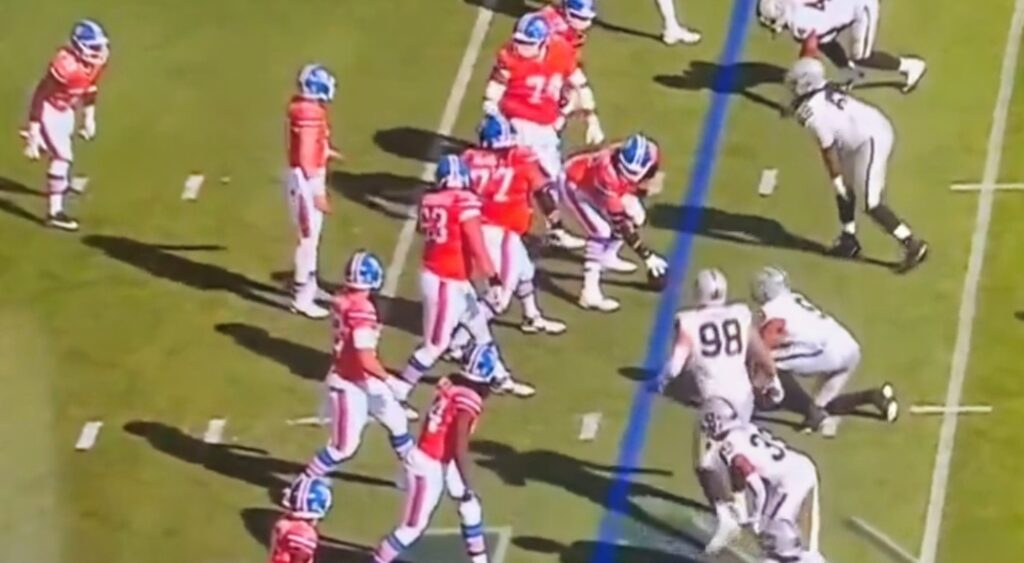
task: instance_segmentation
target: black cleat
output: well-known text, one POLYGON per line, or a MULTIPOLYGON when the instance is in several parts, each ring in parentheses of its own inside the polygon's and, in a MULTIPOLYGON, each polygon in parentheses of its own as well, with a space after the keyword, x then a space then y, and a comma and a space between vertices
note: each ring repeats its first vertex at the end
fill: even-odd
POLYGON ((915 238, 911 238, 904 242, 905 250, 904 259, 897 269, 897 273, 904 273, 908 272, 926 260, 929 248, 926 242, 915 238))
POLYGON ((893 385, 886 381, 875 393, 873 403, 887 422, 892 423, 898 419, 899 415, 899 406, 893 385))
POLYGON ((804 433, 812 433, 817 432, 821 429, 822 425, 829 417, 825 409, 816 405, 812 405, 810 410, 806 415, 802 423, 801 424, 800 431, 804 433))
POLYGON ((861 250, 861 246, 855 235, 843 232, 836 240, 828 251, 828 255, 849 259, 857 258, 860 254, 861 250))
POLYGON ((46 225, 52 228, 73 232, 79 230, 79 225, 78 221, 63 212, 59 212, 59 213, 48 215, 46 219, 46 225))

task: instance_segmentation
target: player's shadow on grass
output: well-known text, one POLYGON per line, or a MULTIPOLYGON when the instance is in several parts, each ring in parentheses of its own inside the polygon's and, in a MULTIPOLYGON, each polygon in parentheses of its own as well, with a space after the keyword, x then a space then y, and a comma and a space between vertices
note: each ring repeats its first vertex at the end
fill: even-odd
MULTIPOLYGON (((372 551, 369 547, 321 535, 317 551, 314 560, 319 563, 366 563, 372 551)), ((268 551, 274 524, 282 514, 279 510, 260 508, 245 508, 239 513, 247 532, 268 551)))
POLYGON ((388 153, 402 158, 427 162, 436 162, 443 154, 459 153, 471 147, 473 143, 451 136, 441 135, 435 132, 415 127, 401 126, 377 131, 374 135, 374 141, 378 147, 388 153))
MULTIPOLYGON (((521 536, 513 539, 513 544, 524 550, 539 553, 559 555, 559 563, 587 563, 592 560, 593 555, 598 547, 609 545, 602 542, 583 540, 576 541, 569 545, 546 538, 534 536, 521 536)), ((619 563, 696 563, 703 560, 684 555, 642 547, 636 547, 624 545, 610 545, 610 553, 614 554, 613 560, 619 563)))
MULTIPOLYGON (((40 217, 25 209, 13 201, 5 198, 0 198, 0 213, 4 213, 40 226, 44 225, 44 220, 40 217)), ((30 195, 40 197, 46 196, 42 192, 34 190, 18 182, 8 178, 0 177, 0 192, 18 195, 30 195)))
MULTIPOLYGON (((788 231, 782 223, 774 219, 756 215, 732 212, 710 207, 695 208, 688 206, 658 203, 649 210, 649 223, 652 227, 690 233, 718 240, 741 244, 779 248, 810 253, 832 258, 828 253, 828 248, 823 244, 788 231), (684 223, 683 217, 699 214, 699 219, 695 228, 684 223)), ((864 263, 891 269, 898 266, 898 262, 891 262, 863 256, 851 261, 864 263)))
MULTIPOLYGON (((128 433, 145 439, 154 449, 189 464, 201 466, 209 471, 265 489, 272 503, 279 501, 281 493, 293 477, 305 469, 302 464, 270 456, 268 451, 258 448, 232 444, 209 444, 178 429, 161 422, 136 420, 126 423, 123 428, 128 433)), ((374 477, 345 472, 336 472, 330 477, 360 484, 392 488, 392 482, 374 477)))
POLYGON ((87 235, 81 239, 85 245, 98 250, 109 257, 156 277, 203 291, 224 291, 235 295, 247 301, 279 309, 288 309, 284 303, 273 298, 286 297, 283 291, 270 285, 258 282, 238 273, 216 265, 194 261, 179 255, 174 252, 223 250, 223 247, 212 245, 157 245, 119 236, 97 235, 87 235))
POLYGON ((385 172, 365 173, 356 173, 336 170, 329 173, 328 183, 332 189, 351 201, 392 218, 404 220, 411 216, 425 186, 419 179, 385 172))
MULTIPOLYGON (((539 450, 519 451, 508 445, 488 440, 479 440, 471 443, 470 448, 477 456, 476 461, 479 465, 496 473, 506 484, 517 487, 525 486, 531 481, 553 485, 608 509, 614 507, 605 507, 608 490, 617 477, 623 475, 645 475, 668 476, 673 475, 669 471, 657 469, 610 466, 579 459, 551 450, 539 450)), ((703 547, 701 540, 651 515, 634 501, 634 497, 653 497, 677 504, 684 507, 705 511, 704 505, 691 499, 675 495, 643 482, 631 482, 626 504, 618 510, 640 523, 669 535, 703 547)))
POLYGON ((689 68, 683 70, 681 74, 667 75, 655 75, 654 81, 666 87, 694 91, 709 90, 716 93, 738 94, 756 104, 764 106, 780 113, 787 109, 784 105, 751 90, 763 84, 777 84, 782 82, 786 72, 784 68, 773 64, 760 62, 740 62, 728 67, 705 61, 691 61, 689 68))
MULTIPOLYGON (((542 8, 551 2, 519 0, 463 0, 468 4, 474 6, 484 6, 499 14, 505 15, 516 19, 528 13, 542 8)), ((599 17, 594 20, 594 27, 611 32, 660 41, 661 37, 656 34, 621 26, 604 20, 599 17)))
POLYGON ((215 325, 216 332, 229 336, 238 345, 256 354, 286 367, 294 374, 302 378, 317 381, 323 381, 330 365, 330 354, 302 344, 271 335, 263 328, 243 323, 222 323, 215 325))

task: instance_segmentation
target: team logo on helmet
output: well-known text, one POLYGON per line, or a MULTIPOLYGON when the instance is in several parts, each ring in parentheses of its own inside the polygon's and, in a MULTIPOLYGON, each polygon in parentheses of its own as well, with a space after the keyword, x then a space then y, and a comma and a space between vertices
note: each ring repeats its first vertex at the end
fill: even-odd
POLYGON ((500 115, 486 114, 482 120, 478 128, 479 141, 481 146, 488 149, 504 149, 512 147, 517 144, 517 132, 511 123, 504 117, 500 115))
POLYGON ((532 58, 538 56, 550 37, 550 28, 544 17, 536 13, 524 15, 517 23, 513 35, 513 40, 517 52, 523 57, 532 58))
POLYGON ((656 143, 641 134, 634 134, 627 138, 619 147, 616 152, 615 163, 618 170, 624 177, 633 182, 640 182, 650 175, 657 165, 658 159, 658 148, 656 143))
POLYGON ((76 23, 71 31, 70 43, 81 59, 89 63, 98 65, 106 62, 109 55, 109 39, 105 31, 99 23, 89 18, 76 23))
POLYGON ((298 479, 289 489, 283 504, 291 515, 297 518, 310 519, 323 519, 332 507, 333 497, 331 489, 327 481, 321 478, 311 478, 303 476, 298 479))
POLYGON ((379 291, 383 285, 385 272, 380 259, 371 252, 364 250, 359 250, 350 257, 345 268, 345 283, 347 287, 360 290, 379 291))
POLYGON ((435 189, 468 189, 471 181, 468 165, 457 155, 446 155, 439 160, 435 171, 435 189))
POLYGON ((298 82, 299 90, 302 96, 314 100, 326 102, 332 101, 335 95, 336 87, 336 80, 332 73, 322 65, 314 63, 304 66, 301 70, 298 77, 298 82))

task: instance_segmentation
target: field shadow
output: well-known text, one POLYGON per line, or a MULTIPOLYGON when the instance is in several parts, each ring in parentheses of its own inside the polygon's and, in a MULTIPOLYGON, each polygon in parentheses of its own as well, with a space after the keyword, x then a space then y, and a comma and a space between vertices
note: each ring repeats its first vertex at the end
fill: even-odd
POLYGON ((319 381, 323 380, 330 366, 330 354, 302 344, 274 336, 263 328, 240 322, 216 324, 214 328, 219 333, 228 336, 239 346, 257 355, 288 368, 290 372, 304 379, 319 381))
POLYGON ((416 178, 398 175, 386 172, 357 173, 335 170, 329 173, 328 186, 348 200, 392 218, 403 220, 410 217, 426 184, 416 178))
MULTIPOLYGON (((519 0, 462 0, 467 4, 477 7, 486 7, 499 14, 518 19, 525 14, 543 8, 548 2, 519 0)), ((594 19, 594 27, 614 33, 618 33, 635 37, 650 39, 661 41, 660 35, 618 25, 599 18, 594 19)))
MULTIPOLYGON (((625 467, 605 465, 572 457, 556 451, 542 449, 519 451, 509 445, 489 440, 479 440, 471 443, 470 448, 475 455, 477 464, 495 473, 505 484, 515 487, 524 487, 532 481, 552 485, 591 502, 597 507, 605 507, 607 493, 614 480, 623 475, 639 475, 672 476, 671 472, 659 469, 625 467)), ((632 482, 627 500, 621 512, 640 523, 666 534, 703 546, 700 540, 650 514, 634 501, 634 497, 652 497, 701 511, 707 511, 705 505, 689 498, 678 496, 648 484, 640 482, 632 482)))
POLYGON ((1020 310, 1022 311, 1016 311, 1014 315, 1015 318, 1020 321, 1024 321, 1024 310, 1020 310))
POLYGON ((220 266, 194 261, 172 252, 205 251, 224 247, 205 245, 161 245, 148 243, 121 236, 88 235, 82 238, 82 243, 101 252, 107 256, 144 272, 152 276, 203 291, 221 291, 233 294, 247 301, 278 309, 287 310, 286 305, 270 297, 286 297, 285 293, 278 288, 254 280, 220 266))
POLYGON ((374 135, 373 139, 376 145, 384 151, 401 158, 429 162, 436 162, 443 154, 460 153, 472 146, 472 142, 448 135, 442 135, 436 132, 416 127, 402 126, 377 131, 374 135))
MULTIPOLYGON (((699 387, 691 371, 685 371, 669 383, 662 394, 667 398, 688 408, 699 408, 701 400, 699 387)), ((652 392, 656 391, 658 373, 638 366, 621 367, 617 372, 623 377, 645 385, 652 392)))
POLYGON ((683 69, 680 74, 656 75, 653 80, 664 87, 693 91, 711 91, 715 93, 737 94, 756 104, 766 107, 780 113, 786 110, 785 105, 751 90, 763 84, 779 84, 783 82, 786 70, 778 65, 761 62, 740 62, 726 67, 713 62, 703 61, 691 61, 689 68, 683 69))
POLYGON ((539 553, 557 555, 559 563, 587 563, 592 560, 593 555, 598 547, 610 546, 610 552, 615 555, 610 559, 620 563, 697 563, 705 560, 684 555, 643 547, 637 547, 626 545, 618 545, 586 540, 579 540, 568 545, 551 539, 535 536, 521 536, 513 539, 512 543, 523 550, 539 553))
MULTIPOLYGON (((732 212, 710 207, 696 207, 659 203, 649 209, 649 220, 652 227, 689 233, 705 237, 739 244, 771 247, 815 254, 832 259, 843 260, 849 259, 830 256, 827 247, 821 243, 791 232, 778 220, 758 215, 732 212), (699 219, 695 228, 682 218, 694 213, 698 215, 699 219)), ((849 261, 858 262, 891 269, 897 267, 900 263, 861 256, 849 261)))
MULTIPOLYGON (((292 477, 304 470, 304 464, 273 457, 264 449, 234 444, 208 444, 178 428, 156 421, 135 420, 125 424, 123 428, 127 433, 145 439, 155 450, 192 465, 197 465, 222 476, 262 488, 266 491, 270 500, 276 503, 285 487, 290 483, 292 477)), ((346 472, 334 472, 330 477, 349 482, 388 488, 393 488, 393 483, 387 480, 346 472)))
MULTIPOLYGON (((322 535, 314 559, 317 563, 364 563, 368 561, 372 551, 370 547, 322 535)), ((275 522, 283 514, 279 510, 263 508, 246 508, 240 511, 240 516, 247 533, 266 549, 270 550, 270 540, 275 522)))
POLYGON ((31 188, 19 182, 12 179, 0 176, 0 192, 21 195, 28 195, 41 198, 46 196, 47 194, 43 191, 31 188))

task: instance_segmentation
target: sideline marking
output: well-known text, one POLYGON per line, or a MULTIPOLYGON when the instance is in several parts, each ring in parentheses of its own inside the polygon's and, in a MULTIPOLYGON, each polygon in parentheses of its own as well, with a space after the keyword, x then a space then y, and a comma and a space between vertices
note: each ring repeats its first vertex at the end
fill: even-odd
POLYGON ((95 444, 98 438, 99 433, 103 425, 103 421, 89 421, 84 424, 82 428, 79 436, 75 445, 76 451, 86 451, 91 449, 95 444))

